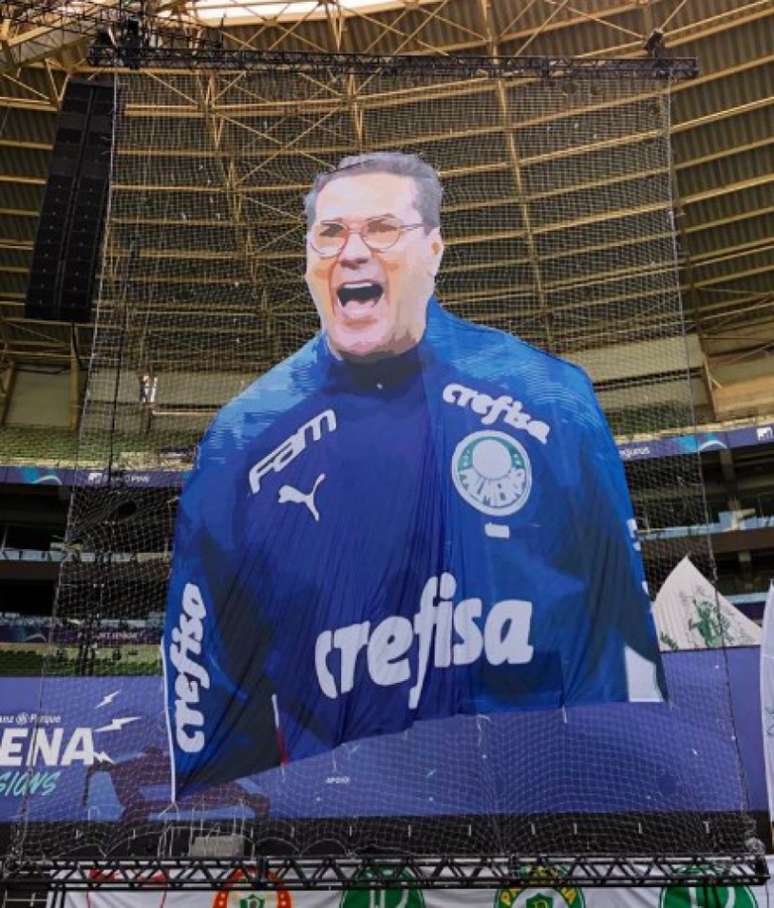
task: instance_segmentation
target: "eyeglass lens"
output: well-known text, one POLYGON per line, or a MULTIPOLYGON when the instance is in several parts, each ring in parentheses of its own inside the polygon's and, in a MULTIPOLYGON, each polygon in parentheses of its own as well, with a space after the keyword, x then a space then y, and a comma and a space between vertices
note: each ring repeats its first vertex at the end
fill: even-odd
MULTIPOLYGON (((358 232, 365 243, 371 248, 377 250, 383 250, 387 249, 396 243, 400 236, 402 224, 396 220, 384 218, 378 218, 366 222, 358 232)), ((311 239, 314 248, 323 253, 336 253, 345 245, 350 234, 350 228, 338 222, 323 222, 313 227, 311 239)))

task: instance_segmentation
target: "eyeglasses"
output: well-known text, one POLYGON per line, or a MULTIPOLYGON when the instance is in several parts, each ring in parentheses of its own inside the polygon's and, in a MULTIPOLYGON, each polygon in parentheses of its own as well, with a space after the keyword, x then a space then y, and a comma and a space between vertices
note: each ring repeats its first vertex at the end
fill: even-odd
POLYGON ((386 251, 396 244, 404 232, 422 227, 423 223, 405 225, 395 217, 378 217, 367 220, 360 229, 351 228, 338 221, 323 221, 313 226, 308 235, 311 246, 321 257, 331 257, 339 254, 348 241, 352 233, 357 234, 372 251, 379 252, 386 251))

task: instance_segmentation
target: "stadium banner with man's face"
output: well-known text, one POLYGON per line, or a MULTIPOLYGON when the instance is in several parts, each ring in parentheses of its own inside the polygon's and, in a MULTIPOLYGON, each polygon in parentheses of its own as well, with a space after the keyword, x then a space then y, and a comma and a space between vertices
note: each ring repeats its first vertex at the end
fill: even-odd
POLYGON ((622 463, 585 372, 500 331, 463 321, 433 295, 444 247, 437 216, 441 193, 434 175, 414 157, 398 156, 376 168, 351 163, 318 181, 307 202, 306 280, 322 330, 300 350, 262 376, 217 414, 199 445, 197 462, 180 498, 164 640, 169 735, 174 758, 173 796, 327 751, 344 742, 399 732, 416 722, 455 715, 550 709, 611 702, 658 701, 664 697, 657 643, 622 463))

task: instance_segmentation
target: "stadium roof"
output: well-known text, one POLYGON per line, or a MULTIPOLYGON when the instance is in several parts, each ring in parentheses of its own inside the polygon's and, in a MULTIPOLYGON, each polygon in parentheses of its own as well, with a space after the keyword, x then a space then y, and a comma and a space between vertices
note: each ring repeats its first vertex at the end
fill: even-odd
MULTIPOLYGON (((768 354, 774 346, 774 149, 771 126, 774 77, 773 0, 530 0, 408 0, 375 5, 357 0, 289 0, 285 3, 208 0, 156 0, 155 15, 188 32, 221 25, 225 47, 276 51, 405 54, 568 55, 641 58, 645 41, 655 28, 663 30, 669 53, 698 58, 701 76, 674 86, 671 130, 674 154, 675 206, 684 300, 690 323, 696 330, 711 370, 725 363, 743 364, 751 381, 770 374, 768 354)), ((85 56, 99 22, 118 2, 27 3, 26 21, 2 21, 0 61, 0 312, 6 359, 64 363, 71 360, 70 326, 27 322, 23 317, 23 301, 57 116, 67 76, 94 76, 85 56)), ((76 334, 79 349, 87 349, 90 328, 84 325, 76 334)))
MULTIPOLYGON (((221 0, 193 0, 186 4, 185 11, 188 16, 216 25, 243 22, 249 23, 274 18, 286 21, 295 21, 303 19, 325 19, 329 14, 330 5, 313 0, 261 0, 250 2, 243 0, 231 0, 225 3, 221 0)), ((374 0, 346 0, 337 4, 342 15, 373 14, 401 7, 403 3, 374 0)))

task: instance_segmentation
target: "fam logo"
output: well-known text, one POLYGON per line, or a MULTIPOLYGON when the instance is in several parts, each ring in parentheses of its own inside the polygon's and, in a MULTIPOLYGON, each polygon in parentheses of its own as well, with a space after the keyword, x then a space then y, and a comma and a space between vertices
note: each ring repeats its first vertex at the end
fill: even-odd
POLYGON ((475 432, 465 437, 457 446, 452 457, 451 472, 455 487, 465 501, 484 514, 503 517, 515 513, 526 504, 531 490, 532 480, 532 468, 526 451, 520 443, 504 432, 490 430, 475 432))
MULTIPOLYGON (((339 904, 339 908, 425 908, 425 900, 421 890, 413 888, 389 888, 387 889, 355 889, 345 892, 339 904)), ((355 880, 396 879, 396 875, 391 867, 367 868, 355 876, 355 880)), ((412 878, 408 870, 403 870, 397 875, 398 879, 408 880, 412 878)))
POLYGON ((757 908, 757 901, 751 890, 744 886, 729 887, 703 886, 676 886, 664 888, 661 893, 659 903, 659 908, 757 908))
POLYGON ((325 434, 334 432, 337 427, 336 414, 331 408, 318 414, 304 424, 295 432, 272 451, 255 464, 249 471, 249 484, 254 495, 260 492, 264 478, 271 473, 279 473, 306 449, 308 444, 319 442, 325 434))
POLYGON ((525 877, 529 875, 531 881, 538 881, 538 886, 522 887, 503 887, 497 891, 494 901, 494 908, 585 908, 585 903, 581 889, 570 886, 551 887, 551 883, 561 872, 560 868, 524 867, 519 870, 525 877), (545 885, 540 885, 541 879, 545 879, 545 885))
MULTIPOLYGON (((241 890, 233 891, 224 890, 217 893, 212 903, 212 908, 293 908, 293 903, 290 893, 283 889, 256 892, 241 890)), ((237 882, 244 879, 245 875, 240 869, 230 875, 230 881, 237 882)), ((269 879, 276 879, 270 872, 269 879)))

